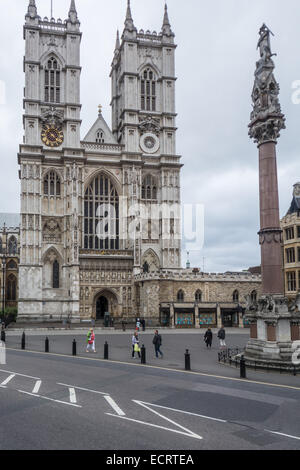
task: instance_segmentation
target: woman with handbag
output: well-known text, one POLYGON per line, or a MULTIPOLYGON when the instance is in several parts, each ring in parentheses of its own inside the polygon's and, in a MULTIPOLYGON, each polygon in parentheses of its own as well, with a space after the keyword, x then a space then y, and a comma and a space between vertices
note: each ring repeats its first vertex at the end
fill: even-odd
POLYGON ((137 353, 139 358, 141 357, 140 352, 139 342, 138 333, 136 332, 135 331, 132 337, 132 355, 133 359, 135 357, 135 353, 137 353))

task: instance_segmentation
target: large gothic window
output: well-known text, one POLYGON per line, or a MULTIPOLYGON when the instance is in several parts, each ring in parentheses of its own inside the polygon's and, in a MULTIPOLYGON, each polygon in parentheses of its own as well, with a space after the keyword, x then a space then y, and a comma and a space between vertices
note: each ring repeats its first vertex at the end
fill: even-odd
POLYGON ((16 278, 14 275, 10 275, 7 279, 7 301, 16 301, 16 297, 17 285, 16 278))
POLYGON ((142 186, 142 199, 147 200, 157 200, 157 184, 155 178, 150 175, 146 175, 143 179, 142 186))
POLYGON ((119 199, 118 194, 112 182, 109 177, 103 174, 99 174, 92 182, 87 189, 85 193, 84 208, 84 248, 98 250, 112 250, 119 249, 119 199))
POLYGON ((56 197, 61 195, 61 188, 60 179, 56 172, 52 171, 48 173, 44 179, 44 195, 49 197, 50 196, 56 197))
POLYGON ((156 78, 152 68, 148 68, 143 71, 141 78, 141 109, 148 111, 156 111, 156 78))
POLYGON ((61 93, 61 75, 60 68, 57 61, 55 57, 50 57, 46 65, 45 70, 45 101, 51 103, 60 103, 61 93))
POLYGON ((10 237, 8 245, 8 254, 11 255, 16 255, 17 253, 17 241, 15 237, 13 236, 11 237, 10 237))

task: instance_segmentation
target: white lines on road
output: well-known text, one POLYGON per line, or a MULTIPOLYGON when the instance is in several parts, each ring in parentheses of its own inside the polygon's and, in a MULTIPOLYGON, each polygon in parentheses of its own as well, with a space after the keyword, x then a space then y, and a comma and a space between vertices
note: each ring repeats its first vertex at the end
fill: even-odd
POLYGON ((15 377, 15 374, 11 374, 10 376, 1 383, 1 385, 5 386, 6 385, 15 377))
POLYGON ((70 403, 77 403, 76 394, 75 389, 73 388, 69 388, 70 398, 70 403))
POLYGON ((109 394, 104 392, 92 390, 90 389, 79 387, 72 385, 70 385, 62 383, 57 383, 57 385, 66 386, 64 387, 72 388, 76 389, 93 393, 104 395, 109 395, 109 394))
POLYGON ((299 440, 300 440, 300 437, 295 436, 282 433, 268 430, 265 430, 266 432, 274 434, 285 437, 294 439, 299 440))
POLYGON ((227 421, 222 419, 216 418, 198 414, 196 413, 186 411, 172 408, 156 404, 146 403, 148 402, 142 402, 135 400, 133 400, 134 402, 139 404, 143 403, 147 405, 164 409, 193 416, 196 416, 202 418, 216 421, 224 423, 227 423, 227 421))
POLYGON ((82 406, 72 403, 66 402, 59 400, 54 399, 49 397, 44 396, 32 393, 20 390, 18 390, 18 392, 24 394, 39 398, 44 399, 58 403, 75 407, 80 408, 82 408, 82 406))
POLYGON ((125 414, 119 407, 113 399, 108 395, 104 396, 104 397, 106 400, 110 405, 116 412, 119 416, 125 416, 125 414))
POLYGON ((35 385, 32 392, 33 394, 37 394, 38 393, 41 386, 42 382, 41 380, 38 380, 35 385))
POLYGON ((40 380, 40 378, 27 375, 26 375, 19 373, 6 370, 0 369, 0 372, 3 372, 16 375, 19 376, 28 378, 38 380, 40 380))
POLYGON ((194 433, 189 432, 191 431, 186 432, 180 431, 175 429, 169 428, 163 426, 157 425, 150 423, 125 417, 110 413, 106 413, 106 415, 107 415, 121 419, 122 419, 140 424, 146 425, 152 427, 153 427, 171 432, 187 436, 193 438, 201 440, 203 438, 194 433))

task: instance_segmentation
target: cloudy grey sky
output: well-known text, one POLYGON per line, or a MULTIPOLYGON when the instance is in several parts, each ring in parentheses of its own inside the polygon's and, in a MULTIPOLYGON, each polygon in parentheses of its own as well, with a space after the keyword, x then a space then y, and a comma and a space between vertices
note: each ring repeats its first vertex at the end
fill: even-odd
MULTIPOLYGON (((261 263, 257 233, 259 229, 258 196, 258 154, 256 146, 249 140, 247 127, 251 110, 251 95, 255 65, 258 55, 256 48, 259 28, 264 21, 276 35, 272 40, 272 50, 277 53, 275 76, 281 87, 280 101, 286 117, 287 129, 283 131, 277 148, 278 160, 280 207, 281 217, 285 214, 291 201, 292 185, 300 179, 300 106, 292 103, 292 83, 300 78, 300 15, 299 0, 209 0, 168 0, 169 16, 178 46, 176 68, 178 78, 177 85, 178 138, 177 151, 183 156, 182 187, 183 202, 205 204, 205 241, 203 249, 190 253, 191 264, 203 268, 203 259, 205 271, 215 272, 242 269, 261 263)), ((19 188, 17 158, 18 147, 23 135, 22 123, 23 65, 24 46, 22 27, 29 0, 0 0, 2 20, 0 34, 0 79, 6 88, 6 101, 0 105, 0 145, 1 153, 0 192, 0 212, 19 212, 19 188)), ((109 75, 117 28, 123 29, 127 0, 75 0, 83 33, 82 48, 82 138, 96 119, 98 103, 103 104, 103 114, 110 125, 111 119, 109 103, 111 90, 109 75)), ((164 0, 131 0, 135 25, 139 29, 160 31, 163 17, 164 0)), ((54 0, 54 17, 66 18, 71 0, 54 0)), ((36 0, 40 16, 50 16, 50 0, 36 0)))

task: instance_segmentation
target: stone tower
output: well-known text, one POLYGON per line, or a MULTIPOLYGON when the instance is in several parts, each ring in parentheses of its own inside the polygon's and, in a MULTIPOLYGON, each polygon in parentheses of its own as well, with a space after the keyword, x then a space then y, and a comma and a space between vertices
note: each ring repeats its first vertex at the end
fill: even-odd
POLYGON ((253 360, 262 365, 267 363, 275 368, 280 367, 292 368, 295 363, 299 366, 300 362, 297 358, 297 350, 300 345, 300 334, 299 330, 300 320, 299 308, 300 304, 299 297, 293 306, 288 306, 288 301, 284 294, 284 287, 282 249, 282 231, 280 227, 277 171, 276 156, 276 146, 281 130, 285 128, 285 118, 281 111, 279 100, 279 86, 275 79, 273 72, 275 67, 272 56, 270 40, 271 32, 264 23, 260 30, 258 46, 260 53, 260 58, 256 64, 255 79, 252 95, 253 109, 249 126, 249 136, 257 143, 259 151, 260 226, 259 237, 261 248, 262 286, 262 295, 258 302, 249 299, 249 303, 247 315, 251 324, 251 338, 247 345, 245 356, 248 361, 253 360))
POLYGON ((25 51, 24 64, 25 79, 23 124, 24 128, 24 138, 19 151, 18 160, 20 167, 21 193, 21 217, 19 321, 26 320, 52 319, 70 316, 75 320, 79 314, 79 252, 80 234, 78 229, 81 213, 80 195, 82 182, 82 152, 80 146, 80 72, 80 53, 81 33, 74 0, 71 1, 68 17, 65 21, 39 17, 35 0, 30 0, 24 26, 25 51))
POLYGON ((141 268, 147 270, 153 261, 157 268, 175 268, 181 265, 180 227, 181 223, 180 202, 180 157, 176 153, 175 64, 175 51, 174 36, 170 24, 166 4, 162 28, 160 33, 141 30, 137 31, 132 16, 130 0, 128 1, 124 30, 120 41, 118 32, 111 71, 112 89, 112 132, 117 142, 124 147, 124 194, 128 195, 128 227, 133 214, 133 208, 142 204, 136 223, 136 231, 134 235, 134 272, 139 273, 141 268))

